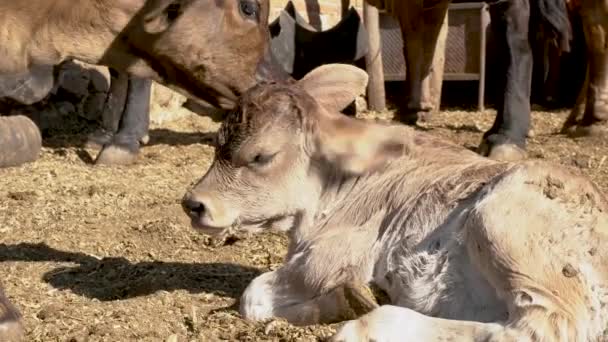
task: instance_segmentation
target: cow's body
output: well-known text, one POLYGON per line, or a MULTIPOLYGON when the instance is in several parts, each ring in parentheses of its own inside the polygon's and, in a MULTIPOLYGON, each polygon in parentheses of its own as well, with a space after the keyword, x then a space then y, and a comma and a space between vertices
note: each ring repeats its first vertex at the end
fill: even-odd
MULTIPOLYGON (((220 2, 208 0, 106 0, 99 1, 37 0, 25 3, 3 0, 0 4, 0 53, 4 57, 0 62, 0 74, 7 75, 23 73, 38 65, 55 65, 69 58, 75 58, 88 63, 106 65, 133 76, 134 82, 122 82, 123 88, 130 87, 135 99, 150 86, 149 82, 140 81, 145 78, 152 79, 218 107, 231 108, 239 93, 256 83, 256 74, 263 78, 269 76, 269 35, 267 27, 268 1, 239 0, 220 2)), ((139 131, 146 128, 137 126, 126 130, 128 134, 118 135, 123 141, 115 141, 116 152, 113 157, 121 159, 121 154, 131 155, 132 142, 137 142, 139 131)), ((147 112, 147 101, 133 100, 128 103, 139 108, 130 112, 147 112)), ((124 117, 121 122, 144 122, 136 114, 134 121, 124 117)))
POLYGON ((294 86, 258 86, 245 95, 237 112, 230 115, 220 130, 215 161, 208 172, 184 199, 184 207, 192 218, 194 227, 215 232, 234 225, 247 229, 291 224, 289 250, 284 266, 254 279, 241 298, 241 314, 254 321, 280 316, 297 325, 352 319, 373 309, 370 313, 342 328, 335 340, 360 341, 402 341, 404 336, 417 341, 585 341, 598 339, 608 323, 608 250, 603 242, 608 236, 608 201, 592 182, 563 168, 538 162, 511 163, 489 160, 456 145, 403 126, 389 126, 367 123, 342 116, 337 112, 350 97, 365 89, 364 76, 356 76, 356 70, 331 66, 315 70, 294 86), (387 292, 391 305, 378 308, 363 287, 372 283, 387 292))
MULTIPOLYGON (((504 1, 489 1, 495 40, 499 49, 496 54, 499 58, 498 68, 502 71, 497 73, 502 78, 498 81, 500 97, 497 106, 497 116, 493 126, 484 136, 478 152, 494 159, 505 160, 522 159, 525 155, 525 141, 529 128, 531 84, 532 76, 532 54, 529 39, 529 20, 531 13, 536 14, 557 42, 560 50, 569 48, 570 31, 566 8, 564 0, 508 0, 504 1)), ((402 105, 398 114, 399 119, 406 123, 415 123, 418 118, 424 118, 426 113, 433 109, 432 104, 429 76, 439 34, 450 0, 425 1, 369 0, 369 4, 388 11, 400 21, 404 44, 404 54, 407 67, 406 83, 408 91, 407 102, 402 105)))
POLYGON ((572 9, 580 14, 583 27, 587 49, 587 72, 584 84, 580 92, 575 105, 563 127, 563 131, 573 136, 606 135, 606 123, 608 116, 608 1, 602 0, 581 0, 570 2, 572 9))

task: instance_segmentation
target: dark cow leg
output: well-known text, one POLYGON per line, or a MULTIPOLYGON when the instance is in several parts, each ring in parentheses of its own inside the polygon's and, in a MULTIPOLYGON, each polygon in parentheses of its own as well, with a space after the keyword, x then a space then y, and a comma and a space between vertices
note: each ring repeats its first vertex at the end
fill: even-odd
POLYGON ((0 117, 0 168, 15 166, 34 161, 38 158, 42 144, 42 138, 38 126, 32 120, 25 116, 21 115, 13 116, 0 117))
POLYGON ((6 296, 1 285, 0 288, 0 341, 7 342, 15 342, 22 341, 23 337, 23 329, 21 321, 21 315, 17 308, 12 304, 6 296))
POLYGON ((110 69, 111 80, 108 96, 102 115, 102 127, 98 130, 89 136, 87 144, 91 147, 101 148, 105 145, 110 144, 114 135, 118 130, 121 118, 125 109, 129 83, 129 76, 125 73, 120 73, 111 68, 110 69))
POLYGON ((423 9, 423 1, 413 1, 405 13, 401 13, 400 21, 404 45, 404 54, 406 65, 406 86, 408 93, 405 104, 402 105, 397 114, 399 120, 407 124, 415 124, 417 120, 428 120, 429 114, 433 109, 434 104, 431 83, 431 70, 439 37, 448 7, 449 1, 443 0, 426 9, 423 9))
POLYGON ((526 157, 525 147, 526 139, 530 124, 530 104, 532 69, 532 55, 528 35, 530 8, 528 0, 507 0, 506 2, 495 4, 490 9, 493 29, 499 51, 497 51, 499 70, 505 70, 499 74, 499 83, 502 94, 497 102, 497 115, 494 123, 490 130, 484 134, 482 142, 479 148, 479 153, 498 160, 518 160, 526 157))
POLYGON ((103 149, 97 157, 96 164, 128 165, 133 163, 139 154, 140 142, 147 142, 149 123, 149 109, 152 81, 134 77, 130 77, 128 83, 128 90, 125 108, 121 118, 118 132, 114 135, 110 144, 106 144, 103 149))
POLYGON ((585 84, 578 99, 577 104, 564 124, 563 130, 573 137, 605 135, 608 130, 605 123, 608 118, 608 48, 606 47, 608 30, 608 12, 603 5, 604 1, 582 1, 581 14, 587 48, 588 66, 585 84))

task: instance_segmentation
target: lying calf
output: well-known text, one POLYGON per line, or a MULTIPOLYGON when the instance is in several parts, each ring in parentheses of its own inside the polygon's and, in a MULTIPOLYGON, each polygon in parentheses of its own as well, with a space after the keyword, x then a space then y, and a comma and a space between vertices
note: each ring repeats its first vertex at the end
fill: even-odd
POLYGON ((608 323, 608 202, 593 183, 560 167, 537 162, 511 163, 493 161, 429 135, 401 126, 389 126, 357 120, 337 113, 366 87, 367 75, 352 66, 330 65, 318 68, 293 85, 260 84, 244 95, 237 110, 230 114, 219 131, 214 164, 182 202, 195 228, 214 233, 232 226, 255 230, 291 222, 289 251, 284 266, 254 279, 241 298, 240 311, 245 318, 257 321, 280 316, 295 324, 341 321, 373 309, 370 313, 345 325, 334 339, 352 341, 585 341, 598 339, 608 323), (373 283, 387 293, 393 305, 376 308, 361 286, 373 283))

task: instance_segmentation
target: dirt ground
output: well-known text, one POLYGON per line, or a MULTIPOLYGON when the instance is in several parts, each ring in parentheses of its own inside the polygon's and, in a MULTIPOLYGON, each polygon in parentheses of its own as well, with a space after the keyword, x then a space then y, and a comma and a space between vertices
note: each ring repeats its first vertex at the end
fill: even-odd
MULTIPOLYGON (((48 132, 43 153, 38 161, 21 167, 0 170, 0 276, 9 296, 23 312, 28 341, 203 341, 227 340, 250 341, 317 341, 331 335, 336 326, 294 327, 279 320, 257 324, 244 321, 238 316, 238 299, 248 282, 261 273, 279 267, 286 249, 286 236, 275 233, 239 237, 220 243, 192 230, 179 204, 187 188, 202 175, 211 162, 213 150, 208 144, 210 134, 219 126, 209 118, 191 115, 152 129, 150 142, 137 165, 126 167, 99 167, 91 165, 91 156, 97 151, 81 148, 90 127, 81 118, 65 124, 67 128, 48 132)), ((600 139, 571 140, 556 133, 568 112, 537 112, 533 113, 534 138, 529 139, 531 156, 583 169, 604 189, 608 188, 608 142, 600 139)), ((438 114, 422 128, 472 149, 493 120, 494 111, 479 112, 447 110, 438 114)), ((391 114, 378 115, 384 119, 391 114)))

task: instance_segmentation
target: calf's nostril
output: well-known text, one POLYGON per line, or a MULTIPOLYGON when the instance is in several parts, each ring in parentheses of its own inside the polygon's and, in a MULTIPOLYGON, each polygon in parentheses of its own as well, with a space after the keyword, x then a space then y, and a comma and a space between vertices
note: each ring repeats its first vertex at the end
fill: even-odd
POLYGON ((185 199, 183 202, 183 206, 186 212, 190 214, 191 213, 196 214, 200 216, 201 215, 205 212, 205 205, 201 202, 195 200, 189 199, 185 199))

